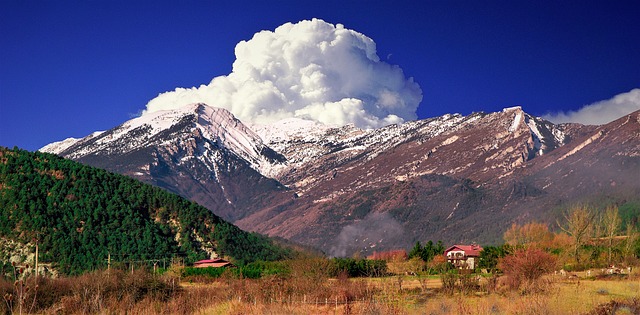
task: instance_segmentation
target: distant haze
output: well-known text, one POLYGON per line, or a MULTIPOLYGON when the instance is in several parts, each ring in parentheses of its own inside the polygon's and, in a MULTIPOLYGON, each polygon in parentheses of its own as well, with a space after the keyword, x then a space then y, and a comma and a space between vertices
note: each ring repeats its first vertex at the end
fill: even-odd
POLYGON ((395 219, 388 213, 373 213, 368 215, 362 220, 343 227, 335 240, 335 244, 331 248, 328 254, 333 257, 345 257, 354 253, 371 251, 380 244, 383 249, 390 244, 399 244, 405 235, 402 224, 395 219))
POLYGON ((257 123, 267 123, 291 117, 299 117, 335 125, 353 124, 362 128, 374 128, 415 119, 417 108, 422 99, 422 89, 410 78, 406 78, 401 68, 381 61, 377 54, 375 42, 370 38, 353 30, 347 29, 341 24, 334 25, 318 19, 283 24, 273 31, 262 31, 254 35, 252 39, 238 43, 235 49, 236 58, 230 75, 215 77, 209 84, 194 88, 181 88, 161 94, 147 104, 146 112, 177 108, 190 103, 202 102, 208 105, 227 109, 242 121, 257 123))

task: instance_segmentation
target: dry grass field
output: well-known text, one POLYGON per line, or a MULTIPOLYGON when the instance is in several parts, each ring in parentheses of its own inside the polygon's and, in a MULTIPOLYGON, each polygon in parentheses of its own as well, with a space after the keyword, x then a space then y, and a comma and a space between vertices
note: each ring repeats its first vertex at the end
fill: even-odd
MULTIPOLYGON (((547 276, 545 291, 531 294, 523 294, 519 292, 505 291, 489 294, 485 292, 476 292, 469 294, 455 293, 451 295, 441 293, 439 289, 442 285, 438 277, 423 279, 415 277, 403 277, 401 285, 397 277, 354 279, 349 279, 350 287, 368 288, 374 294, 354 298, 346 303, 345 300, 327 298, 319 301, 294 295, 271 301, 232 299, 211 305, 195 313, 200 314, 587 314, 591 312, 595 314, 614 314, 613 312, 595 312, 597 307, 614 301, 633 304, 635 299, 635 308, 620 306, 615 314, 638 314, 640 303, 640 277, 615 280, 598 280, 594 279, 566 280, 560 277, 547 276)), ((211 286, 199 286, 190 288, 197 291, 222 290, 229 289, 222 285, 218 284, 211 286)), ((344 285, 335 284, 335 289, 345 291, 344 285)))
POLYGON ((579 278, 569 278, 556 275, 547 275, 537 285, 537 290, 510 290, 499 277, 497 287, 489 290, 489 278, 483 277, 469 290, 457 289, 451 292, 444 290, 440 276, 393 276, 377 278, 351 278, 343 277, 328 279, 313 274, 301 273, 295 276, 267 276, 260 279, 241 279, 230 277, 214 279, 179 279, 168 274, 161 276, 142 271, 130 272, 114 270, 95 272, 76 277, 38 280, 38 287, 32 284, 33 278, 24 280, 23 291, 17 291, 19 282, 2 282, 0 288, 3 298, 0 314, 15 314, 598 314, 640 314, 640 274, 588 277, 584 273, 578 274, 579 278))

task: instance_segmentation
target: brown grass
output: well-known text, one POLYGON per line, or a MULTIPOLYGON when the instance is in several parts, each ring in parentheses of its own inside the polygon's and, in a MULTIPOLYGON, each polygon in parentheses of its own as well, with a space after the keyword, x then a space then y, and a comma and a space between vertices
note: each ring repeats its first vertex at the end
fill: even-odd
MULTIPOLYGON (((396 276, 381 278, 349 278, 342 276, 336 279, 328 279, 323 271, 321 261, 298 265, 298 269, 288 276, 270 276, 255 280, 239 279, 228 276, 204 283, 179 283, 174 276, 160 276, 141 271, 131 273, 117 270, 95 272, 77 277, 50 279, 39 278, 37 290, 30 291, 27 301, 36 301, 24 309, 23 313, 42 314, 277 314, 588 314, 613 314, 610 310, 635 311, 640 299, 640 277, 636 276, 612 280, 583 279, 576 281, 550 275, 544 277, 549 287, 544 290, 525 293, 521 290, 509 290, 503 279, 498 279, 497 288, 490 293, 488 289, 489 279, 483 277, 473 291, 457 290, 449 294, 442 291, 442 281, 437 277, 396 276)), ((15 294, 14 282, 0 281, 0 294, 15 294)), ((4 302, 0 307, 0 313, 17 312, 16 308, 9 310, 4 302)), ((34 279, 26 279, 26 283, 33 283, 34 279)))

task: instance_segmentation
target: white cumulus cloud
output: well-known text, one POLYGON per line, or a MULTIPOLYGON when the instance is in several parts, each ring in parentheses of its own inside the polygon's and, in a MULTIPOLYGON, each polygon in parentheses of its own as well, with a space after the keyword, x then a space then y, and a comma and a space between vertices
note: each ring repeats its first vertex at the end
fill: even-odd
POLYGON ((628 92, 619 94, 610 99, 597 102, 583 107, 576 111, 552 113, 542 117, 555 123, 573 122, 585 124, 596 125, 605 124, 610 122, 635 111, 640 110, 640 88, 635 88, 628 92))
POLYGON ((161 94, 147 103, 146 112, 178 108, 190 103, 199 102, 229 110, 242 121, 256 123, 268 123, 291 117, 305 118, 328 124, 343 125, 352 123, 361 128, 373 128, 395 123, 416 119, 416 110, 422 99, 422 89, 410 78, 406 78, 401 68, 381 61, 377 54, 375 42, 370 38, 353 30, 346 29, 342 24, 334 25, 318 19, 280 25, 275 31, 260 31, 249 40, 239 42, 235 48, 236 59, 231 73, 225 76, 215 77, 209 84, 191 88, 181 88, 161 94))

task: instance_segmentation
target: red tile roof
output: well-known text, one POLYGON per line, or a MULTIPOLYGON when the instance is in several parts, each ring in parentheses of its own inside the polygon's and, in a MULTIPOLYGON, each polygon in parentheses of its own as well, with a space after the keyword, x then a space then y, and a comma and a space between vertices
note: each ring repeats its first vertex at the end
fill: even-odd
POLYGON ((194 265, 209 263, 214 263, 227 262, 229 262, 223 259, 217 258, 219 259, 208 259, 202 260, 195 262, 194 261, 194 265))
POLYGON ((229 266, 231 267, 235 266, 232 263, 228 262, 224 262, 220 263, 207 263, 196 265, 193 266, 197 268, 203 267, 201 268, 208 267, 212 267, 216 268, 229 266))
POLYGON ((226 260, 222 259, 204 259, 206 260, 202 260, 195 262, 194 262, 193 266, 196 267, 222 267, 229 266, 233 267, 234 265, 230 262, 226 260))
POLYGON ((464 251, 466 257, 467 256, 479 257, 482 250, 483 250, 481 246, 477 245, 473 244, 475 245, 454 245, 450 247, 445 250, 445 254, 451 251, 455 250, 459 250, 464 251))

